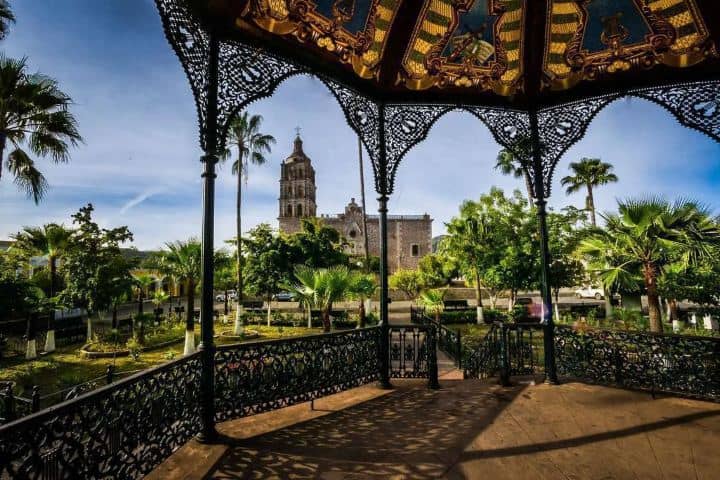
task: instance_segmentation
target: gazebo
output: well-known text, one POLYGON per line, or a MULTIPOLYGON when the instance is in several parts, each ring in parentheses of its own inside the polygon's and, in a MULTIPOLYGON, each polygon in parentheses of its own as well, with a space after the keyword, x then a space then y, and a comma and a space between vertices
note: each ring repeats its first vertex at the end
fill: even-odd
MULTIPOLYGON (((647 99, 665 108, 681 123, 720 141, 720 4, 715 0, 155 0, 169 41, 184 67, 197 105, 203 172, 201 343, 198 352, 141 373, 0 427, 0 478, 137 478, 149 472, 192 436, 208 442, 216 437, 215 423, 307 401, 372 382, 389 388, 391 378, 427 378, 430 388, 437 388, 437 347, 452 350, 452 341, 433 325, 389 325, 388 317, 387 206, 400 162, 412 147, 425 139, 434 122, 450 111, 465 110, 485 124, 500 145, 515 152, 531 180, 539 220, 542 272, 544 375, 549 384, 564 375, 625 386, 720 399, 720 341, 693 337, 682 339, 639 333, 602 334, 590 339, 595 347, 568 329, 552 324, 546 202, 555 168, 564 152, 582 138, 596 114, 625 95, 647 99), (299 74, 314 75, 329 88, 370 155, 380 216, 381 254, 380 326, 309 337, 215 347, 213 339, 213 266, 216 163, 226 140, 229 120, 252 102, 271 95, 283 80, 299 74)), ((508 327, 489 335, 464 367, 466 376, 522 373, 535 368, 520 361, 521 350, 509 350, 508 335, 523 339, 521 327, 508 327)))
MULTIPOLYGON (((393 190, 398 165, 413 146, 425 139, 434 122, 450 110, 465 109, 485 124, 500 145, 518 153, 530 151, 522 164, 531 180, 540 227, 545 365, 546 381, 557 382, 554 348, 546 209, 554 169, 564 152, 583 137, 593 118, 606 106, 624 95, 644 98, 665 107, 683 124, 720 140, 720 60, 716 46, 720 33, 720 6, 708 0, 427 0, 423 1, 383 0, 156 0, 168 38, 185 69, 197 103, 204 166, 203 277, 203 308, 204 392, 212 391, 212 296, 213 206, 216 152, 224 146, 229 119, 249 103, 272 94, 281 81, 298 74, 316 75, 331 90, 344 112, 349 125, 360 137, 372 161, 380 212, 381 272, 380 316, 384 339, 388 337, 387 201, 393 190)), ((389 386, 389 342, 381 341, 380 382, 389 386)), ((206 435, 211 436, 210 419, 215 413, 206 411, 206 435)))

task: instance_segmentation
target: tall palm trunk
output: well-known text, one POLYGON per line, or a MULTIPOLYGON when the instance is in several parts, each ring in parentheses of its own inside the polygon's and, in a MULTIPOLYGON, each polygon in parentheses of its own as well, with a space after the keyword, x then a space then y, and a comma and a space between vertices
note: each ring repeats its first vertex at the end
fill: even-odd
POLYGON ((591 184, 587 184, 588 195, 587 198, 587 207, 590 212, 591 218, 591 224, 594 228, 597 226, 593 192, 591 184))
POLYGON ((654 265, 651 263, 646 263, 643 268, 643 274, 648 300, 648 308, 650 323, 651 332, 662 333, 663 331, 662 319, 659 299, 659 295, 657 290, 656 273, 654 265))
MULTIPOLYGON (((587 198, 587 208, 590 212, 590 219, 592 227, 597 227, 596 214, 592 184, 586 184, 588 193, 587 198)), ((605 315, 606 320, 610 320, 613 316, 612 293, 603 283, 602 288, 602 292, 604 301, 605 315)))
POLYGON ((365 256, 365 270, 368 274, 370 271, 370 263, 369 240, 367 226, 366 201, 364 175, 364 169, 362 153, 362 143, 361 138, 358 134, 359 170, 361 193, 361 202, 363 214, 363 232, 365 256))
MULTIPOLYGON (((240 153, 238 160, 237 183, 236 214, 236 230, 237 252, 236 267, 237 265, 237 304, 236 315, 233 334, 238 335, 242 334, 243 327, 242 323, 243 305, 243 285, 242 262, 242 242, 241 238, 242 232, 241 212, 242 208, 242 177, 243 171, 242 153, 240 153)), ((242 145, 239 145, 239 151, 242 152, 242 145)))
POLYGON ((184 350, 184 355, 188 355, 195 352, 194 320, 195 287, 195 281, 191 278, 187 280, 188 291, 187 294, 186 330, 184 350))
POLYGON ((532 185, 532 181, 530 175, 526 172, 524 168, 523 169, 523 176, 525 181, 527 193, 528 193, 528 199, 531 206, 534 202, 534 199, 532 185))
POLYGON ((482 291, 480 277, 480 271, 476 267, 475 272, 475 284, 477 303, 477 308, 476 323, 481 325, 484 321, 484 317, 482 298, 482 291))
POLYGON ((2 174, 4 166, 4 152, 6 145, 6 141, 7 137, 5 133, 4 132, 0 132, 0 179, 2 178, 2 174))
POLYGON ((330 332, 331 329, 330 316, 331 307, 323 309, 322 315, 323 325, 324 332, 326 333, 330 332))
MULTIPOLYGON (((55 351, 55 334, 54 323, 55 311, 54 309, 49 312, 46 338, 45 351, 48 353, 55 351)), ((54 297, 57 287, 56 283, 57 273, 57 258, 53 255, 49 257, 50 277, 50 298, 54 297)))
POLYGON ((359 328, 363 328, 365 327, 366 319, 366 314, 364 298, 360 297, 359 308, 359 320, 358 324, 359 328))

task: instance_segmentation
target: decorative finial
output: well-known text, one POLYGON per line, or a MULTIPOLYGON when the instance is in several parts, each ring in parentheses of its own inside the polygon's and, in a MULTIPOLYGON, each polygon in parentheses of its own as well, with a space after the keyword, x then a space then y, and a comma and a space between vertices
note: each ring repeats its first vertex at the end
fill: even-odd
POLYGON ((301 126, 300 128, 299 126, 295 128, 297 138, 298 137, 300 137, 301 130, 301 126))

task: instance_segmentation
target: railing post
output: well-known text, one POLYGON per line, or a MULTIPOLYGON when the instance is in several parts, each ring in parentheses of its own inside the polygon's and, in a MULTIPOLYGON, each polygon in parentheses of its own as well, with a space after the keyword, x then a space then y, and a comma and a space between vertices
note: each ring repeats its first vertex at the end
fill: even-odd
POLYGON ((40 401, 39 386, 35 385, 33 388, 31 398, 31 412, 34 413, 38 412, 40 409, 40 401))
POLYGON ((540 283, 543 308, 544 340, 545 366, 545 382, 551 384, 558 384, 556 369, 554 346, 554 324, 552 312, 552 306, 549 242, 545 193, 543 178, 543 155, 540 141, 537 111, 533 109, 530 113, 530 122, 533 152, 533 156, 535 201, 539 225, 541 274, 540 283))
MULTIPOLYGON (((214 212, 216 165, 218 158, 218 86, 219 42, 215 34, 211 32, 210 39, 208 65, 208 81, 207 114, 204 134, 205 138, 205 155, 201 158, 204 165, 203 180, 203 215, 202 238, 201 279, 201 341, 198 349, 201 360, 200 393, 200 407, 201 429, 197 439, 202 442, 212 442, 217 436, 215 425, 214 359, 215 355, 213 318, 214 302, 213 296, 214 284, 214 212)), ((187 314, 193 315, 194 311, 187 314)))
POLYGON ((380 195, 378 199, 379 206, 380 266, 380 318, 381 340, 379 352, 380 380, 380 388, 392 388, 390 381, 390 341, 389 316, 389 289, 388 278, 389 274, 388 255, 388 235, 387 214, 388 210, 387 159, 385 128, 385 104, 379 104, 379 113, 378 131, 380 148, 380 166, 378 174, 381 180, 380 195))
POLYGON ((107 368, 106 371, 106 382, 109 386, 113 381, 114 371, 114 367, 111 363, 107 368))
POLYGON ((462 360, 463 354, 462 349, 461 332, 457 330, 457 360, 456 358, 458 370, 462 368, 462 360))
POLYGON ((500 370, 500 384, 507 387, 511 385, 510 380, 510 374, 509 355, 508 346, 507 327, 504 323, 501 325, 500 348, 500 359, 501 363, 500 370))
POLYGON ((6 416, 6 421, 11 421, 15 419, 15 402, 12 384, 8 383, 6 386, 5 408, 6 416))
POLYGON ((429 389, 438 389, 440 388, 438 376, 437 349, 437 340, 438 330, 435 324, 430 324, 427 331, 428 339, 428 365, 429 389))

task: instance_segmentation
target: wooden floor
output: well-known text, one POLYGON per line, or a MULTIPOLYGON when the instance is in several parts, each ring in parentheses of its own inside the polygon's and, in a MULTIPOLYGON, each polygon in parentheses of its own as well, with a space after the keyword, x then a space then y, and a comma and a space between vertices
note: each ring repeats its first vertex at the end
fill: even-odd
POLYGON ((306 404, 223 424, 224 443, 207 447, 191 441, 149 477, 160 479, 216 478, 221 479, 436 479, 720 479, 720 404, 665 397, 654 400, 647 394, 575 383, 557 386, 533 385, 530 378, 506 389, 487 381, 459 379, 458 371, 444 374, 440 391, 427 390, 421 381, 395 381, 396 389, 386 392, 371 385, 316 401, 314 411, 306 404))

